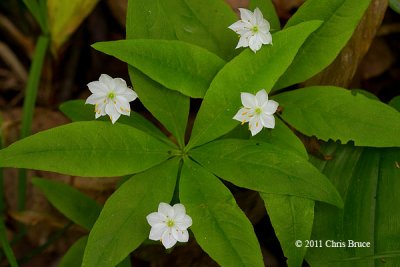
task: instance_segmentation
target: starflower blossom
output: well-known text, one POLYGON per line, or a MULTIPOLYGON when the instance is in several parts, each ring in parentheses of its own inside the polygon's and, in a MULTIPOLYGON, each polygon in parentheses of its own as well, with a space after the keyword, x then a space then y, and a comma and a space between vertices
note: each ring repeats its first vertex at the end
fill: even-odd
POLYGON ((256 52, 260 49, 263 44, 272 44, 272 37, 270 33, 270 25, 268 21, 263 18, 261 11, 257 8, 252 12, 249 10, 243 8, 239 8, 240 14, 241 19, 228 27, 230 29, 236 32, 240 37, 238 44, 235 48, 245 47, 249 47, 252 51, 256 52))
POLYGON ((158 212, 154 212, 148 215, 146 218, 151 227, 151 230, 149 235, 149 239, 157 241, 160 240, 166 249, 173 247, 177 242, 188 242, 189 236, 187 229, 189 227, 192 225, 192 221, 191 217, 187 215, 184 205, 180 204, 175 204, 172 208, 169 204, 161 202, 158 207, 158 212))
POLYGON ((101 116, 108 115, 110 118, 113 124, 119 119, 120 115, 130 115, 130 106, 129 102, 134 101, 138 97, 136 93, 132 89, 128 88, 126 83, 124 79, 118 78, 113 78, 106 74, 101 74, 99 81, 94 81, 87 84, 88 87, 92 94, 87 99, 85 104, 90 104, 95 105, 95 119, 99 118, 101 116))
POLYGON ((234 119, 242 122, 242 124, 248 122, 250 131, 253 136, 260 132, 263 127, 270 128, 275 128, 275 119, 273 115, 276 111, 279 105, 276 101, 272 100, 268 100, 268 94, 263 88, 254 95, 249 93, 241 92, 241 101, 243 106, 237 113, 233 118, 234 119))

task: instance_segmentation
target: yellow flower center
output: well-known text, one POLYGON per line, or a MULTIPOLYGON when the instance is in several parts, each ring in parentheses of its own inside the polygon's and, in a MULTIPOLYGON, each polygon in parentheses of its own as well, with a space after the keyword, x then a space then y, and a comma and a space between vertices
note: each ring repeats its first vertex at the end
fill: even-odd
POLYGON ((109 99, 114 99, 115 97, 115 93, 113 92, 109 92, 107 96, 109 99))
POLYGON ((258 106, 255 110, 255 112, 258 116, 259 115, 262 113, 262 109, 259 107, 258 106))
POLYGON ((253 33, 257 33, 259 30, 258 26, 256 25, 257 26, 253 26, 252 31, 253 33))
POLYGON ((168 219, 168 221, 166 223, 168 227, 172 227, 176 224, 175 223, 172 219, 168 219))

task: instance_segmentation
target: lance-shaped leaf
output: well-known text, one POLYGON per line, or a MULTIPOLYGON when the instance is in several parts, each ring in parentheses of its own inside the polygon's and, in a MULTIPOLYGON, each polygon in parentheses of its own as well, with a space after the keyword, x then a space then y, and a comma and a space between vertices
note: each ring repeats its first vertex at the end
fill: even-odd
POLYGON ((372 0, 309 0, 304 3, 288 22, 285 27, 290 27, 309 20, 320 20, 324 21, 320 28, 311 34, 300 49, 293 62, 274 87, 274 89, 279 89, 304 81, 316 74, 330 64, 336 57, 352 35, 361 18, 371 1, 372 0))
POLYGON ((399 207, 400 203, 400 198, 397 192, 400 185, 400 170, 398 161, 400 154, 400 148, 387 148, 383 149, 356 147, 349 145, 340 145, 336 143, 328 143, 322 147, 322 153, 330 155, 334 158, 328 162, 313 158, 313 162, 334 184, 344 199, 344 209, 336 209, 317 202, 315 209, 315 218, 312 239, 323 240, 323 246, 319 248, 309 248, 306 257, 311 266, 383 266, 398 266, 400 262, 400 229, 399 225, 400 217, 399 207), (349 240, 361 242, 370 242, 368 246, 362 247, 351 247, 349 240), (343 242, 345 247, 332 247, 335 243, 330 241, 343 242))
MULTIPOLYGON (((129 74, 137 92, 142 103, 152 114, 155 118, 159 120, 165 127, 169 131, 175 136, 179 145, 184 147, 184 140, 189 109, 189 97, 185 96, 178 92, 169 90, 151 79, 133 67, 129 67, 129 74)), ((131 0, 128 4, 126 30, 127 39, 176 39, 176 37, 173 25, 169 21, 168 16, 163 9, 159 0, 151 1, 131 0), (140 26, 145 24, 146 27, 140 26)))
POLYGON ((233 56, 237 40, 236 36, 232 31, 227 30, 228 26, 235 22, 237 19, 235 14, 228 4, 222 0, 170 0, 168 1, 160 1, 170 21, 174 28, 177 39, 203 47, 225 59, 229 59, 233 56))
POLYGON ((206 94, 199 111, 193 129, 191 139, 188 146, 191 147, 203 144, 219 137, 225 134, 234 128, 239 123, 232 118, 241 106, 240 97, 240 92, 247 92, 254 93, 264 88, 268 93, 277 80, 283 73, 292 61, 299 48, 309 34, 318 28, 321 22, 317 21, 303 23, 279 32, 273 35, 273 45, 263 47, 259 52, 255 53, 248 49, 244 51, 224 66, 212 82, 206 94))
POLYGON ((303 259, 307 249, 306 246, 298 247, 294 246, 297 240, 305 241, 303 240, 310 240, 314 215, 314 201, 309 199, 292 196, 288 196, 260 193, 261 196, 265 203, 265 205, 275 233, 278 238, 287 261, 288 266, 302 266, 303 259))
POLYGON ((101 206, 94 200, 90 198, 76 189, 63 183, 59 182, 36 178, 31 182, 40 189, 44 194, 51 204, 67 217, 88 230, 90 230, 100 214, 101 206))
POLYGON ((192 216, 193 224, 191 229, 195 236, 198 243, 216 262, 222 266, 264 266, 260 248, 251 223, 243 212, 237 205, 234 198, 230 192, 217 177, 202 167, 190 160, 184 162, 180 179, 180 190, 179 194, 181 202, 185 205, 188 215, 192 216))
POLYGON ((12 167, 51 171, 65 174, 92 177, 105 177, 125 175, 140 172, 164 161, 169 158, 170 146, 132 127, 120 124, 113 125, 109 122, 77 122, 65 125, 41 132, 21 140, 0 151, 0 167, 12 167))
POLYGON ((224 66, 225 62, 219 57, 203 48, 184 42, 173 40, 130 39, 132 40, 125 40, 95 43, 92 47, 102 52, 115 57, 125 62, 139 70, 155 81, 159 83, 167 88, 178 91, 185 95, 195 98, 202 98, 209 86, 212 80, 219 70, 224 66))
POLYGON ((273 3, 272 0, 250 0, 249 3, 249 10, 253 10, 258 7, 261 11, 265 19, 267 19, 270 24, 271 30, 271 31, 275 31, 280 30, 280 22, 273 3))
POLYGON ((283 108, 282 118, 301 132, 309 136, 313 135, 323 140, 327 141, 330 139, 339 140, 343 143, 350 141, 354 141, 355 145, 362 146, 387 147, 396 146, 400 146, 400 141, 399 137, 400 129, 400 113, 391 107, 379 101, 367 97, 362 94, 357 93, 341 88, 329 86, 318 86, 305 88, 277 95, 274 99, 278 101, 283 108))
POLYGON ((341 206, 343 202, 336 190, 326 177, 322 174, 303 157, 294 152, 283 150, 278 146, 273 145, 266 143, 246 140, 224 139, 225 140, 214 141, 190 151, 190 156, 206 168, 218 176, 238 186, 265 193, 298 196, 315 200, 323 201, 334 205, 341 206))
POLYGON ((146 220, 146 216, 157 209, 160 202, 164 202, 169 203, 172 198, 178 173, 179 163, 179 159, 175 158, 145 171, 134 176, 120 186, 120 188, 108 199, 98 219, 90 233, 88 243, 85 252, 82 266, 111 267, 122 261, 126 256, 140 245, 146 238, 151 230, 146 220))
POLYGON ((68 250, 64 255, 59 264, 58 267, 66 267, 77 266, 81 266, 85 248, 87 243, 88 238, 89 237, 85 236, 75 242, 68 250))
MULTIPOLYGON (((129 116, 122 116, 118 119, 118 123, 129 125, 163 141, 168 144, 175 146, 166 136, 163 132, 152 123, 137 112, 131 111, 129 116)), ((60 105, 59 109, 70 119, 75 122, 78 121, 91 121, 95 120, 94 107, 95 106, 86 104, 84 100, 70 100, 60 105)), ((103 121, 109 121, 108 117, 103 116, 96 119, 103 121)))

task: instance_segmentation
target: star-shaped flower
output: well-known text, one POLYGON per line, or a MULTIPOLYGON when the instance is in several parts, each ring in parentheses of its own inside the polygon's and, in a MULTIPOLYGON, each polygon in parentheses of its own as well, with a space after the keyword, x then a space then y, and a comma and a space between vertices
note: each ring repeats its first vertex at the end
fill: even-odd
POLYGON ((112 78, 106 74, 101 74, 99 81, 95 81, 91 82, 87 85, 92 94, 86 99, 86 104, 90 104, 95 105, 96 119, 101 116, 108 115, 113 123, 117 121, 121 114, 129 116, 130 114, 130 106, 129 102, 134 101, 138 97, 136 93, 132 89, 128 88, 126 83, 124 79, 118 78, 112 78))
POLYGON ((266 91, 262 89, 255 95, 248 93, 241 92, 241 100, 244 107, 241 108, 233 118, 234 119, 242 122, 242 124, 249 122, 249 128, 253 136, 260 132, 263 127, 270 128, 275 128, 275 120, 273 115, 276 111, 279 105, 276 101, 272 100, 268 100, 268 95, 266 91))
POLYGON ((255 52, 259 50, 263 44, 272 44, 272 37, 270 33, 270 25, 268 21, 263 18, 261 11, 257 8, 252 12, 249 10, 243 8, 239 8, 240 12, 241 19, 228 27, 235 32, 240 35, 240 39, 236 48, 244 47, 248 47, 255 52))
POLYGON ((187 229, 189 227, 192 225, 192 221, 191 217, 187 215, 184 205, 180 204, 175 204, 172 208, 169 204, 161 202, 158 207, 158 212, 154 212, 148 215, 146 218, 151 227, 152 227, 149 235, 149 239, 157 241, 160 240, 166 249, 173 247, 177 241, 182 242, 188 242, 189 236, 187 229))

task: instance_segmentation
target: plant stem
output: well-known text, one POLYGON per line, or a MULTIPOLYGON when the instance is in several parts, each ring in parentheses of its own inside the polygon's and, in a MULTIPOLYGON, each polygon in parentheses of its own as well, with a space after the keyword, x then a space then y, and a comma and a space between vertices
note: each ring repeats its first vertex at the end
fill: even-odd
MULTIPOLYGON (((23 110, 22 124, 21 129, 21 133, 20 138, 24 138, 30 135, 33 115, 40 79, 42 71, 43 64, 47 51, 49 43, 49 37, 45 36, 40 36, 37 42, 33 59, 30 69, 26 89, 23 110)), ((26 183, 27 181, 26 170, 20 168, 18 178, 18 210, 25 210, 26 194, 26 183)))
MULTIPOLYGON (((12 267, 17 267, 18 265, 15 257, 11 247, 7 238, 6 228, 5 225, 4 221, 5 215, 5 206, 4 187, 4 183, 3 170, 4 169, 0 168, 0 243, 5 255, 6 256, 9 263, 12 267)), ((2 122, 1 117, 0 119, 0 149, 1 149, 3 145, 2 122)))

